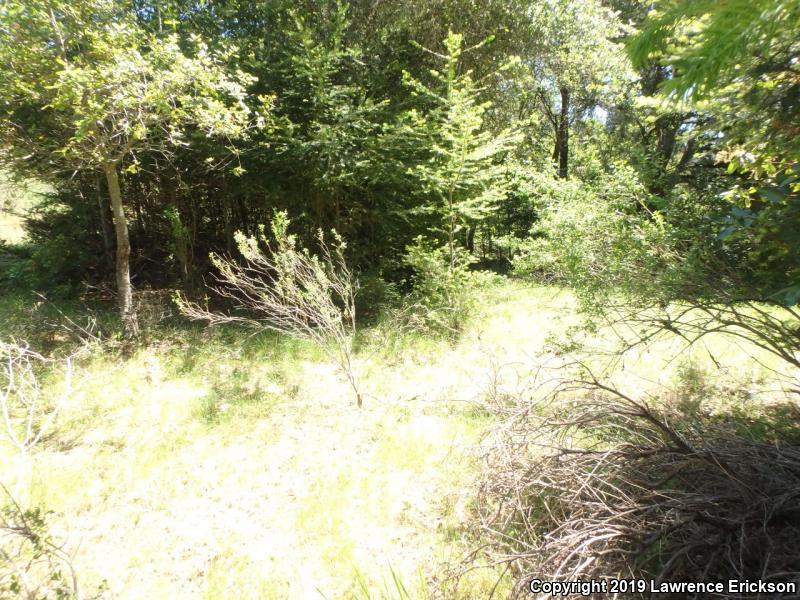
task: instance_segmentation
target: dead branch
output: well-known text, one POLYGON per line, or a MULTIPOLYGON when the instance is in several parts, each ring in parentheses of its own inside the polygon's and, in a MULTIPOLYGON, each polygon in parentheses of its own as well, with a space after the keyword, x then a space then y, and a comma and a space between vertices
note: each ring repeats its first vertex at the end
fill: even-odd
POLYGON ((73 361, 75 354, 62 359, 51 359, 31 350, 27 344, 21 345, 0 341, 0 409, 7 439, 24 454, 38 444, 49 431, 59 412, 73 391, 73 361), (42 368, 63 365, 62 390, 54 402, 47 402, 43 399, 40 378, 42 368))
POLYGON ((555 389, 534 403, 531 396, 518 397, 514 406, 505 397, 500 410, 503 420, 486 443, 476 511, 482 543, 488 543, 493 562, 508 562, 517 579, 516 594, 524 598, 530 578, 564 580, 635 577, 660 581, 725 581, 735 579, 800 582, 800 550, 795 541, 800 533, 800 448, 790 443, 768 443, 738 435, 732 429, 702 420, 701 416, 657 411, 648 400, 631 397, 583 370, 567 378, 560 368, 555 389))

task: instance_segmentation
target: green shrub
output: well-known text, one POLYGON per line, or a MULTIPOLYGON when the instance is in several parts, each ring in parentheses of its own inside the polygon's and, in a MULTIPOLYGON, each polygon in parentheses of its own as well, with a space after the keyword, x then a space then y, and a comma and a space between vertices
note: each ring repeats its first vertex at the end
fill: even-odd
POLYGON ((668 207, 670 212, 655 210, 645 189, 632 169, 622 167, 615 170, 589 185, 575 181, 561 182, 543 190, 548 195, 542 202, 541 217, 523 251, 514 262, 514 273, 564 282, 575 290, 584 310, 596 310, 605 305, 610 298, 623 296, 629 300, 641 299, 670 301, 678 295, 678 289, 690 276, 696 264, 690 260, 694 251, 692 245, 699 235, 690 229, 697 227, 697 222, 688 215, 679 215, 677 207, 668 207))
POLYGON ((739 302, 765 299, 769 285, 760 281, 786 282, 768 260, 758 258, 754 250, 758 245, 753 241, 724 233, 732 205, 711 186, 703 193, 679 184, 665 199, 650 195, 636 172, 630 167, 616 166, 612 171, 587 183, 574 180, 560 181, 544 176, 540 177, 539 219, 514 262, 514 274, 565 283, 575 291, 584 310, 597 312, 621 299, 635 306, 665 305, 677 301, 739 302))
POLYGON ((445 246, 437 247, 420 236, 415 243, 406 248, 405 262, 412 269, 410 303, 409 307, 412 324, 417 328, 435 333, 450 335, 456 335, 460 333, 477 304, 476 290, 486 283, 493 275, 485 272, 473 270, 469 267, 475 262, 475 258, 460 248, 456 248, 455 261, 451 267, 449 249, 445 246))

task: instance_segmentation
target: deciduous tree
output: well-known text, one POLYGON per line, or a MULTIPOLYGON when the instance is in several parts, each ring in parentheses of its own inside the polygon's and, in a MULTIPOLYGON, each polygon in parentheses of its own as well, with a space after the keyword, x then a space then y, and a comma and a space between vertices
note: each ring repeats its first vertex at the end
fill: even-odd
POLYGON ((167 152, 184 142, 184 128, 193 125, 209 135, 231 137, 243 134, 250 113, 243 101, 246 78, 240 73, 228 73, 196 36, 188 50, 183 49, 175 35, 158 36, 138 26, 135 12, 120 4, 106 0, 91 0, 83 2, 11 0, 0 5, 0 60, 6 66, 0 76, 0 143, 11 150, 11 166, 19 169, 100 171, 105 176, 116 236, 116 279, 119 309, 127 336, 137 332, 129 269, 130 243, 120 173, 137 170, 139 152, 167 152))

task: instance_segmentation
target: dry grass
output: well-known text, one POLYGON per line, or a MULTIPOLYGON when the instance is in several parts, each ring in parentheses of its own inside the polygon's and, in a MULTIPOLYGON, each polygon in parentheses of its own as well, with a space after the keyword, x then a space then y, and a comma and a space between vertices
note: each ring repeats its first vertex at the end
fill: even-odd
MULTIPOLYGON (((473 448, 497 418, 474 401, 494 392, 498 402, 530 391, 530 365, 547 356, 548 340, 577 322, 570 295, 554 288, 532 288, 509 284, 484 291, 485 310, 472 321, 457 344, 411 335, 398 335, 382 324, 364 332, 357 357, 366 395, 363 410, 348 403, 349 385, 319 351, 309 344, 269 335, 249 338, 234 330, 153 329, 151 343, 123 359, 111 349, 75 364, 75 380, 82 382, 60 412, 51 433, 22 465, 10 444, 0 445, 0 480, 14 490, 23 505, 48 510, 53 538, 64 541, 85 592, 101 591, 107 598, 349 598, 478 600, 505 595, 513 581, 506 576, 495 589, 504 564, 475 569, 453 579, 474 540, 470 525, 473 489, 481 468, 473 448)), ((685 361, 664 365, 672 342, 664 341, 663 351, 626 357, 626 365, 645 365, 649 384, 657 388, 680 372, 685 361)), ((717 362, 733 367, 740 359, 738 348, 710 338, 705 341, 717 362)), ((685 375, 685 400, 706 410, 704 384, 685 375)), ((0 302, 0 314, 8 325, 25 304, 0 302)), ((704 352, 683 356, 701 369, 717 369, 704 352)), ((643 380, 626 375, 617 381, 623 388, 644 389, 643 380)), ((762 377, 748 369, 743 386, 762 377)), ((485 559, 468 566, 485 566, 485 559)))
MULTIPOLYGON (((24 504, 52 510, 53 535, 66 541, 84 590, 106 590, 108 598, 401 598, 395 577, 414 599, 435 594, 448 563, 460 559, 466 547, 463 524, 469 499, 463 484, 474 477, 476 465, 469 450, 479 439, 487 418, 470 403, 485 388, 486 348, 514 347, 520 355, 547 334, 538 322, 522 333, 505 319, 522 311, 553 319, 549 296, 514 287, 494 290, 496 310, 477 320, 457 346, 414 336, 395 341, 389 353, 381 341, 392 333, 378 328, 361 352, 365 386, 369 393, 362 410, 345 401, 351 392, 334 365, 310 345, 267 335, 246 339, 233 330, 164 333, 159 340, 122 361, 113 351, 76 364, 76 378, 83 382, 60 412, 54 431, 21 469, 8 446, 1 448, 0 479, 21 492, 24 504)), ((478 573, 450 598, 483 598, 494 579, 478 573)))

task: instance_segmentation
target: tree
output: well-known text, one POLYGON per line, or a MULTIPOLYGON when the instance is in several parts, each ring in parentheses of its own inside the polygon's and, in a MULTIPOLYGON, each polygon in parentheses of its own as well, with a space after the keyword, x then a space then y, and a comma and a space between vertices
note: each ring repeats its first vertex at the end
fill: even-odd
POLYGON ((183 143, 184 128, 192 125, 209 135, 231 137, 243 134, 250 113, 243 101, 246 78, 242 73, 228 74, 197 37, 191 43, 191 55, 183 50, 176 35, 159 36, 139 27, 134 13, 109 0, 91 0, 77 4, 63 1, 5 1, 0 9, 0 58, 7 67, 0 76, 0 143, 11 151, 15 169, 100 171, 105 176, 116 236, 116 278, 119 310, 127 336, 135 336, 137 329, 129 270, 130 243, 121 182, 122 171, 135 172, 139 164, 136 154, 154 151, 164 153, 183 143))
POLYGON ((584 114, 603 104, 610 105, 621 95, 632 78, 623 47, 619 42, 624 30, 616 15, 598 0, 577 2, 573 0, 547 0, 533 4, 529 10, 528 51, 522 63, 530 73, 530 84, 534 87, 544 114, 552 129, 553 141, 552 159, 561 178, 567 178, 569 171, 569 139, 571 126, 584 114))
POLYGON ((333 226, 343 233, 348 233, 347 221, 349 212, 357 213, 353 196, 367 188, 378 158, 373 145, 385 119, 386 102, 376 101, 369 96, 366 83, 359 78, 363 57, 358 48, 346 45, 345 34, 349 23, 347 3, 332 2, 323 24, 319 16, 304 17, 299 11, 292 11, 285 32, 285 46, 279 49, 277 65, 281 118, 270 145, 281 159, 284 170, 297 172, 303 181, 303 192, 315 227, 333 226))
POLYGON ((459 62, 464 51, 462 35, 450 32, 445 41, 445 54, 433 53, 444 66, 439 70, 432 70, 433 85, 428 85, 406 72, 406 83, 421 102, 422 109, 412 109, 402 114, 397 134, 404 137, 417 155, 417 162, 408 170, 431 201, 421 207, 421 211, 436 213, 442 220, 441 228, 446 236, 451 271, 456 265, 455 236, 465 225, 482 220, 505 192, 504 168, 501 162, 502 155, 510 151, 516 141, 516 134, 509 129, 495 133, 484 126, 484 115, 490 104, 480 101, 481 88, 474 82, 470 71, 460 73, 459 62))
POLYGON ((734 203, 718 237, 739 256, 739 270, 763 299, 793 305, 800 302, 800 228, 800 135, 800 73, 797 68, 800 52, 797 42, 797 31, 800 26, 800 3, 795 0, 732 0, 728 2, 672 0, 662 3, 630 45, 631 56, 638 66, 657 59, 668 65, 673 75, 660 83, 660 92, 674 104, 703 109, 710 117, 704 127, 706 133, 717 141, 715 161, 740 177, 725 194, 734 203))
POLYGON ((660 57, 669 64, 674 75, 661 81, 661 91, 669 97, 678 100, 715 102, 717 110, 725 110, 720 101, 738 108, 724 115, 733 119, 733 126, 726 127, 734 142, 745 143, 751 153, 770 154, 795 160, 800 156, 797 128, 800 112, 796 101, 800 90, 800 75, 796 66, 800 53, 796 41, 800 18, 800 4, 795 0, 733 0, 729 2, 672 0, 660 4, 658 12, 651 16, 642 31, 630 44, 630 53, 636 65, 660 57))

